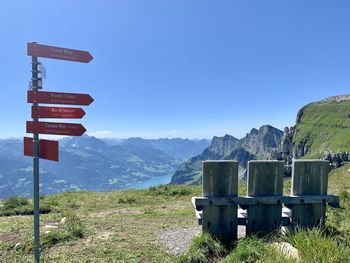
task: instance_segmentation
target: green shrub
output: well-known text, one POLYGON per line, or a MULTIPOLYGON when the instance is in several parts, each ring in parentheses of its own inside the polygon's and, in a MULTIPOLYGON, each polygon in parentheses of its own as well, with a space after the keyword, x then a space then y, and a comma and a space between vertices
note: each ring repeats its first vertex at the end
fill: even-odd
MULTIPOLYGON (((28 199, 21 197, 10 197, 3 202, 3 207, 0 208, 0 216, 24 215, 29 215, 33 214, 33 206, 32 202, 28 199)), ((51 211, 50 207, 45 205, 46 204, 41 204, 40 207, 40 213, 43 214, 51 212, 51 211)))
POLYGON ((190 186, 169 185, 168 185, 162 185, 155 187, 151 187, 149 188, 147 193, 150 195, 157 196, 161 195, 166 196, 186 196, 192 194, 193 192, 190 186))
POLYGON ((117 203, 122 204, 130 204, 137 203, 137 199, 134 197, 128 196, 124 196, 126 197, 121 197, 117 199, 117 203))
POLYGON ((46 248, 51 247, 59 243, 67 242, 75 238, 68 232, 62 231, 64 232, 62 232, 58 230, 54 230, 46 234, 41 237, 41 246, 42 248, 46 248))
POLYGON ((24 206, 29 206, 30 204, 29 200, 27 199, 26 198, 13 196, 5 200, 3 204, 3 209, 6 210, 12 210, 23 207, 24 206))
POLYGON ((188 252, 184 255, 179 258, 179 263, 208 263, 213 262, 217 259, 223 256, 226 252, 224 246, 218 241, 212 238, 210 234, 204 232, 201 236, 195 237, 192 241, 188 252))
POLYGON ((73 238, 83 238, 85 234, 86 229, 84 224, 83 223, 77 215, 71 212, 66 212, 66 214, 63 214, 66 216, 66 220, 65 229, 68 235, 72 235, 73 238))

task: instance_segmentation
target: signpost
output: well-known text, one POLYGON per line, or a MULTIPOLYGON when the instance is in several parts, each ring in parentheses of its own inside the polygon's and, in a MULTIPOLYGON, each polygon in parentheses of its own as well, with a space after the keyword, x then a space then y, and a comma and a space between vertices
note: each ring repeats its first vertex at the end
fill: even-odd
POLYGON ((27 94, 27 102, 30 103, 56 104, 75 105, 84 105, 86 106, 91 104, 94 100, 90 95, 86 94, 67 93, 55 92, 48 92, 29 90, 27 94))
POLYGON ((76 119, 80 119, 85 115, 85 111, 83 109, 79 108, 75 108, 57 107, 48 107, 32 106, 32 118, 63 118, 76 119))
POLYGON ((27 133, 32 133, 36 134, 37 133, 42 134, 61 135, 76 136, 80 136, 84 134, 86 130, 81 124, 69 123, 44 122, 41 122, 27 121, 26 125, 26 129, 27 133))
POLYGON ((33 133, 33 139, 26 137, 24 139, 24 154, 27 156, 33 156, 33 178, 34 192, 33 196, 34 202, 34 254, 36 263, 40 263, 40 235, 39 212, 39 158, 58 161, 58 141, 39 140, 39 133, 50 134, 79 136, 85 133, 86 129, 81 124, 69 123, 39 122, 39 118, 70 118, 80 119, 85 115, 85 111, 80 108, 54 107, 47 107, 39 106, 38 103, 49 104, 82 105, 90 105, 94 100, 89 94, 83 94, 39 91, 42 87, 39 68, 40 62, 38 62, 38 57, 48 58, 88 63, 94 58, 86 51, 43 45, 33 42, 27 44, 27 55, 32 57, 32 69, 31 88, 28 92, 27 102, 32 104, 32 121, 27 121, 26 126, 27 133, 33 133))
POLYGON ((73 61, 78 62, 89 63, 93 58, 89 52, 87 51, 77 50, 59 47, 37 44, 36 42, 32 42, 27 44, 27 54, 28 56, 49 58, 63 60, 73 61))

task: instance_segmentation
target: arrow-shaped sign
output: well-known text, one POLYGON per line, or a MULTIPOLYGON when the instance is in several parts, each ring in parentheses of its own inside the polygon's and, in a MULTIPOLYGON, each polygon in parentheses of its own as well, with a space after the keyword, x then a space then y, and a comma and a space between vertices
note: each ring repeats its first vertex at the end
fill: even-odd
POLYGON ((83 109, 79 108, 56 107, 48 107, 36 106, 32 106, 32 118, 63 118, 80 119, 85 115, 85 111, 83 109))
MULTIPOLYGON (((39 142, 39 156, 40 158, 54 161, 58 161, 59 151, 58 152, 59 147, 58 146, 59 142, 57 141, 47 140, 41 139, 39 142)), ((24 137, 24 155, 27 156, 33 156, 33 138, 24 137)))
POLYGON ((33 43, 27 43, 27 55, 30 56, 49 58, 56 59, 72 61, 87 63, 91 61, 93 58, 89 52, 87 51, 78 50, 60 47, 50 46, 38 44, 35 42, 31 42, 33 43))
POLYGON ((29 90, 27 93, 27 102, 30 103, 34 103, 55 104, 78 105, 89 105, 95 100, 88 94, 66 93, 57 92, 53 92, 35 91, 29 90))
POLYGON ((65 123, 43 122, 39 122, 27 121, 26 124, 26 129, 27 133, 51 134, 60 135, 76 136, 80 136, 84 134, 86 130, 81 124, 69 123, 65 123))

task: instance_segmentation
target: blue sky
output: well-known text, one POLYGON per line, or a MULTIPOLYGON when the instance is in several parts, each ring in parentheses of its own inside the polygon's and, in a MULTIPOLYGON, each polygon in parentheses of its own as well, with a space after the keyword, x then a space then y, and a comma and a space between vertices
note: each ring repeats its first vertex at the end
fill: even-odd
POLYGON ((30 106, 26 102, 26 92, 30 78, 30 57, 26 56, 26 42, 33 41, 44 44, 87 50, 94 56, 94 60, 88 64, 46 59, 40 59, 47 71, 47 78, 44 82, 44 90, 68 92, 90 93, 96 101, 84 109, 87 113, 83 120, 73 120, 67 122, 82 122, 91 135, 110 137, 122 137, 139 136, 148 138, 169 137, 210 138, 215 135, 221 136, 227 133, 240 138, 254 127, 269 124, 281 129, 294 124, 297 111, 305 104, 333 95, 350 93, 350 1, 284 1, 276 0, 226 1, 180 0, 108 1, 66 0, 34 1, 2 0, 0 4, 1 61, 0 65, 1 85, 1 116, 0 137, 19 137, 25 135, 25 121, 30 119, 30 106))

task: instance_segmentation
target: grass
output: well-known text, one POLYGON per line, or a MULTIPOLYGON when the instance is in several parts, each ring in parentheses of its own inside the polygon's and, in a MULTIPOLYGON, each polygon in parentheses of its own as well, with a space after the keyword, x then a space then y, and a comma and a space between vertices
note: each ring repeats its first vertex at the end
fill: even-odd
POLYGON ((273 239, 271 240, 266 240, 253 236, 251 237, 242 239, 226 258, 224 259, 223 263, 245 262, 249 262, 253 263, 258 262, 292 262, 291 260, 285 257, 273 248, 272 243, 273 239))
MULTIPOLYGON (((50 208, 50 213, 41 215, 41 237, 43 262, 202 262, 294 262, 292 260, 276 250, 273 246, 274 242, 288 242, 298 249, 302 262, 350 262, 350 163, 331 172, 329 180, 329 193, 341 194, 341 209, 328 208, 327 214, 328 218, 325 229, 303 230, 284 236, 277 233, 265 238, 247 237, 234 244, 234 249, 230 250, 224 247, 217 241, 205 234, 195 238, 187 252, 181 256, 175 256, 169 253, 166 248, 158 242, 156 232, 171 228, 189 229, 197 225, 191 201, 191 196, 201 196, 201 186, 179 186, 175 185, 155 187, 143 190, 134 190, 116 191, 101 193, 87 191, 64 193, 56 195, 43 197, 40 202, 50 208), (58 229, 51 229, 46 235, 44 226, 58 222, 58 229), (63 224, 59 223, 65 216, 67 221, 63 224)), ((32 262, 33 237, 33 221, 32 216, 28 215, 21 216, 13 215, 0 218, 0 262, 32 262)), ((17 199, 8 200, 7 208, 16 209, 27 207, 31 204, 31 200, 17 199)), ((290 181, 288 178, 284 183, 286 195, 290 190, 290 181)), ((246 191, 246 185, 239 184, 239 194, 244 195, 246 191)))
POLYGON ((299 250, 300 255, 304 262, 348 262, 350 259, 350 247, 341 243, 338 237, 328 233, 327 230, 328 229, 322 230, 315 228, 317 229, 305 230, 300 230, 288 236, 286 239, 292 245, 299 250))
MULTIPOLYGON (((87 191, 64 193, 43 198, 42 202, 49 206, 53 212, 41 216, 41 229, 42 257, 45 262, 171 262, 176 261, 177 257, 169 254, 166 249, 157 243, 155 233, 161 229, 166 229, 170 227, 188 228, 197 225, 190 199, 194 195, 201 195, 201 187, 183 186, 160 186, 160 187, 143 190, 130 190, 101 193, 87 191), (64 217, 68 218, 66 223, 57 229, 45 234, 44 226, 50 222, 60 221, 64 217)), ((0 262, 32 262, 33 258, 32 251, 32 237, 33 233, 32 224, 32 216, 11 216, 7 217, 0 217, 0 262), (6 240, 7 235, 13 235, 14 241, 6 240), (16 243, 22 244, 15 249, 16 243)))

